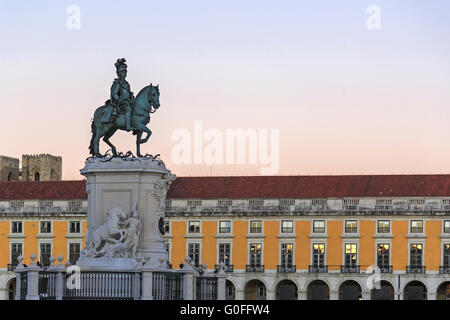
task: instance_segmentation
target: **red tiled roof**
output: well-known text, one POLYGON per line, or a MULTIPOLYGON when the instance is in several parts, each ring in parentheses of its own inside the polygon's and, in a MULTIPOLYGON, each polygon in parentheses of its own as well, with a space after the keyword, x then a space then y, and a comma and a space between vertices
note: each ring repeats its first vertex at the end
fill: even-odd
POLYGON ((57 181, 25 182, 0 182, 0 200, 23 200, 27 199, 52 200, 87 199, 87 195, 85 191, 85 180, 79 180, 77 181, 57 181))
MULTIPOLYGON (((435 175, 353 175, 331 176, 247 176, 209 177, 178 177, 170 187, 167 198, 172 199, 187 199, 191 198, 204 199, 211 199, 232 198, 236 199, 261 198, 331 198, 354 197, 437 197, 450 196, 450 174, 437 174, 435 175)), ((75 181, 21 182, 0 182, 0 200, 37 199, 52 199, 56 200, 71 199, 86 199, 85 186, 85 180, 75 181)))

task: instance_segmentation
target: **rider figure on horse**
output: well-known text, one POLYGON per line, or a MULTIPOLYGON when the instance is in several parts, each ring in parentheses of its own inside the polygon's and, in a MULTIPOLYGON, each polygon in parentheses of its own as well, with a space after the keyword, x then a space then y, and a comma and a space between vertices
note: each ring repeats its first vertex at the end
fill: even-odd
POLYGON ((134 129, 131 124, 131 115, 134 102, 134 97, 133 93, 130 89, 129 83, 125 80, 127 73, 127 66, 126 61, 123 57, 122 59, 118 59, 115 65, 118 78, 114 79, 113 83, 111 87, 111 91, 109 103, 109 107, 106 111, 102 120, 103 123, 111 122, 115 120, 113 120, 119 113, 124 112, 125 114, 126 126, 126 130, 129 131, 135 130, 134 129))

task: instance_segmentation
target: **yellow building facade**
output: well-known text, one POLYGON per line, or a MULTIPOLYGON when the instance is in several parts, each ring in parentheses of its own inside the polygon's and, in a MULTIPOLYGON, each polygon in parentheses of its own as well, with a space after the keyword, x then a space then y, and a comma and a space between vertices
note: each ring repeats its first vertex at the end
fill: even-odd
MULTIPOLYGON (((197 265, 212 272, 223 262, 227 271, 227 298, 233 299, 450 299, 450 193, 445 187, 450 179, 447 175, 426 176, 353 176, 311 177, 225 177, 179 178, 172 185, 167 196, 165 214, 165 238, 172 268, 176 269, 186 256, 190 256, 197 265)), ((48 263, 49 256, 62 256, 65 263, 76 260, 84 245, 87 206, 84 181, 51 182, 54 192, 49 194, 46 182, 17 184, 16 189, 0 184, 0 231, 0 288, 5 299, 12 295, 14 279, 13 267, 14 259, 20 253, 28 264, 30 255, 34 253, 43 266, 48 263)))

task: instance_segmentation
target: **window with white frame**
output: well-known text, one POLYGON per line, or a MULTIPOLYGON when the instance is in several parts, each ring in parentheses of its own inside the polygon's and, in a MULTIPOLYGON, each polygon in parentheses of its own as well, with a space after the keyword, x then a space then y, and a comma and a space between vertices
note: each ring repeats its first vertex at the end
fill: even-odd
POLYGON ((40 233, 43 234, 50 233, 52 232, 51 227, 51 221, 41 221, 40 224, 40 233))
POLYGON ((219 246, 219 259, 218 263, 223 262, 226 266, 230 266, 231 262, 231 244, 229 243, 220 243, 219 246))
POLYGON ((219 223, 219 233, 231 233, 231 221, 229 220, 220 220, 219 223))
POLYGON ((325 233, 325 220, 313 220, 313 233, 325 233))
POLYGON ((293 243, 282 243, 281 246, 281 266, 286 267, 292 267, 293 263, 293 243))
POLYGON ((262 244, 260 243, 251 243, 250 246, 249 262, 251 267, 261 266, 262 264, 262 244))
POLYGON ((170 234, 170 222, 168 221, 164 221, 164 233, 166 234, 170 234))
POLYGON ((52 245, 51 243, 40 243, 40 262, 42 266, 50 266, 51 249, 52 245))
POLYGON ((378 220, 377 223, 377 233, 390 233, 390 221, 388 220, 378 220))
POLYGON ((323 243, 314 243, 312 247, 313 249, 312 262, 312 266, 315 268, 323 268, 325 265, 325 244, 323 243))
POLYGON ((414 244, 410 244, 410 267, 414 269, 415 268, 421 268, 423 264, 423 245, 420 243, 412 243, 414 244))
POLYGON ((189 233, 200 233, 200 221, 189 221, 189 233))
POLYGON ((262 233, 262 221, 260 220, 254 220, 250 221, 250 233, 262 233))
POLYGON ((282 220, 281 223, 281 233, 293 233, 294 231, 294 225, 293 220, 282 220))
POLYGON ((70 243, 69 246, 69 261, 71 265, 76 265, 77 262, 80 256, 81 248, 81 247, 80 243, 70 243))
POLYGON ((11 243, 11 263, 13 266, 17 266, 18 264, 18 257, 22 255, 23 245, 22 243, 11 243))
POLYGON ((387 269, 389 268, 390 260, 390 244, 388 243, 378 243, 377 246, 377 266, 381 269, 387 269))
POLYGON ((357 220, 345 220, 345 233, 356 233, 358 232, 357 227, 357 220))
POLYGON ((423 233, 423 220, 412 220, 411 223, 410 232, 413 233, 423 233))
POLYGON ((444 220, 443 223, 443 233, 450 233, 450 220, 444 220))
POLYGON ((200 243, 189 243, 188 246, 188 255, 192 260, 196 267, 198 267, 200 263, 200 243))
POLYGON ((81 222, 79 221, 70 221, 69 224, 69 233, 80 233, 81 231, 81 222))
POLYGON ((345 255, 344 260, 346 268, 347 267, 356 267, 357 265, 357 244, 355 243, 349 243, 345 244, 345 255))
POLYGON ((23 232, 23 222, 21 221, 12 221, 11 224, 11 233, 22 234, 23 232))
POLYGON ((443 267, 446 268, 450 268, 450 244, 444 244, 443 247, 443 267))

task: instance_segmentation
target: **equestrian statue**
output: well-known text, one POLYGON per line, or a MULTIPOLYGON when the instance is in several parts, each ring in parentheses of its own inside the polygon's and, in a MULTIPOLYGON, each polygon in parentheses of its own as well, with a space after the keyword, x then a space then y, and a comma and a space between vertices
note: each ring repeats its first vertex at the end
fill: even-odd
POLYGON ((95 157, 104 157, 99 151, 99 141, 103 136, 103 141, 109 145, 114 156, 117 156, 117 151, 115 147, 109 140, 114 133, 118 130, 132 131, 133 135, 136 135, 136 140, 137 156, 142 157, 140 150, 140 144, 146 143, 149 139, 152 133, 146 126, 150 120, 150 113, 154 113, 160 106, 159 99, 160 94, 159 89, 159 85, 155 86, 151 84, 140 90, 135 98, 129 84, 126 80, 127 68, 126 60, 123 58, 118 60, 115 64, 117 76, 111 87, 110 99, 106 101, 104 105, 95 110, 91 126, 92 136, 89 148, 91 155, 95 157), (141 138, 144 132, 148 135, 143 139, 141 138))

